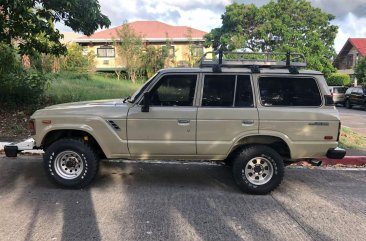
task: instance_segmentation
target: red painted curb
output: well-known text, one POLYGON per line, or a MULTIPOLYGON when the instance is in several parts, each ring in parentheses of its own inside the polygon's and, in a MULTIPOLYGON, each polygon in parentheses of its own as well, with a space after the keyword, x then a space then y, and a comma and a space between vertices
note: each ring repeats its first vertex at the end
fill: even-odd
POLYGON ((322 166, 337 165, 337 164, 344 165, 362 166, 366 165, 366 156, 346 156, 342 159, 337 159, 321 158, 317 158, 317 160, 322 161, 322 166))

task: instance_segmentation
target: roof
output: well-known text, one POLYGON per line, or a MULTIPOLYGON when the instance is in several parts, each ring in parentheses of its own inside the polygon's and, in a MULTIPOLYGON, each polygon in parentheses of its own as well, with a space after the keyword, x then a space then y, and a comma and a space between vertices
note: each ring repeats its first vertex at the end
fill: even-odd
MULTIPOLYGON (((164 41, 168 38, 177 41, 186 41, 190 38, 193 40, 202 40, 206 32, 196 29, 185 26, 174 26, 158 21, 134 21, 136 22, 127 23, 131 29, 132 29, 144 39, 142 40, 151 41, 164 41)), ((109 29, 99 31, 90 36, 83 36, 77 39, 76 38, 76 42, 93 42, 112 41, 113 38, 117 38, 117 30, 122 28, 123 25, 109 29)))
POLYGON ((365 57, 366 55, 366 38, 349 38, 348 41, 357 49, 361 56, 365 57))
POLYGON ((338 54, 334 61, 334 64, 337 68, 341 59, 345 58, 349 52, 352 48, 352 47, 356 48, 360 55, 360 56, 365 57, 366 57, 366 38, 348 38, 348 39, 344 45, 341 50, 338 54))

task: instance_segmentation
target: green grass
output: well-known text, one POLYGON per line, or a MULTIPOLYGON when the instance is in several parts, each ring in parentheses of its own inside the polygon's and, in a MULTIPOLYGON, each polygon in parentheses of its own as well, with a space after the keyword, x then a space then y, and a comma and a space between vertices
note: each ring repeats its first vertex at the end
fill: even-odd
POLYGON ((54 104, 90 100, 105 99, 122 98, 131 95, 139 88, 142 82, 134 84, 130 81, 126 80, 119 80, 116 78, 107 75, 97 74, 82 74, 66 72, 64 73, 53 74, 49 76, 50 80, 50 84, 45 94, 47 100, 50 104, 54 104))
POLYGON ((365 149, 366 147, 366 136, 362 135, 359 134, 353 131, 349 128, 342 127, 341 132, 339 143, 339 145, 341 148, 348 149, 357 149, 355 150, 365 149))

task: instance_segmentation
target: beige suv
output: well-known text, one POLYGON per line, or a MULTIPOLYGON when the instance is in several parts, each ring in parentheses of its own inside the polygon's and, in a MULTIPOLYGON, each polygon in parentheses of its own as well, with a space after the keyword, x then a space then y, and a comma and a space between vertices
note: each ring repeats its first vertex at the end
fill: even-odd
MULTIPOLYGON (((300 62, 292 62, 293 55, 286 54, 286 61, 269 60, 267 55, 265 61, 246 58, 242 52, 237 55, 220 52, 218 59, 212 52, 210 58, 207 54, 203 57, 198 68, 176 68, 160 70, 130 98, 122 100, 105 100, 71 103, 52 106, 36 111, 32 117, 35 134, 31 147, 45 149, 44 164, 46 173, 52 181, 64 187, 73 188, 81 188, 91 183, 97 172, 100 159, 218 160, 224 160, 231 163, 234 178, 239 187, 246 192, 256 194, 265 194, 276 188, 282 181, 284 174, 284 161, 325 156, 333 158, 344 158, 345 151, 337 148, 340 126, 339 116, 323 76, 319 71, 299 70, 304 64, 300 62)), ((20 151, 19 145, 7 146, 7 154, 13 150, 20 151)))

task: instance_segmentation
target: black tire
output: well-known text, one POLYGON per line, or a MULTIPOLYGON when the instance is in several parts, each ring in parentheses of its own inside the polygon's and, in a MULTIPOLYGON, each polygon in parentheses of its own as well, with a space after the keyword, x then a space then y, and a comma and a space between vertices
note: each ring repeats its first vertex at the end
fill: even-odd
POLYGON ((90 184, 95 177, 98 171, 99 161, 95 152, 89 145, 81 140, 75 139, 61 139, 51 144, 47 149, 43 157, 44 171, 45 169, 46 174, 51 181, 57 185, 65 188, 80 189, 90 184))
POLYGON ((276 151, 271 148, 267 146, 259 145, 255 145, 253 146, 245 147, 238 153, 234 159, 233 166, 233 173, 234 179, 241 190, 247 193, 263 195, 268 193, 275 189, 282 181, 284 174, 284 163, 282 158, 276 151), (259 160, 259 163, 253 167, 249 167, 253 163, 257 163, 259 160), (256 179, 258 176, 258 180, 256 179))
POLYGON ((351 109, 352 108, 352 104, 351 106, 350 102, 348 98, 345 103, 345 105, 347 109, 351 109))

